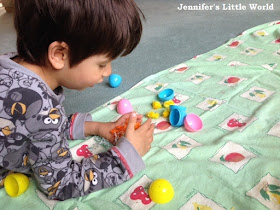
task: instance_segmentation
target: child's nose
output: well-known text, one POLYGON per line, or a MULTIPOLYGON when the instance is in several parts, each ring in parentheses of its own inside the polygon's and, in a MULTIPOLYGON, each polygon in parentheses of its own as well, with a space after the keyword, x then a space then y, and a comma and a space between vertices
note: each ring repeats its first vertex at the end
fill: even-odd
POLYGON ((105 77, 109 77, 107 76, 111 75, 112 71, 112 67, 111 64, 112 63, 108 64, 105 70, 103 76, 105 77))

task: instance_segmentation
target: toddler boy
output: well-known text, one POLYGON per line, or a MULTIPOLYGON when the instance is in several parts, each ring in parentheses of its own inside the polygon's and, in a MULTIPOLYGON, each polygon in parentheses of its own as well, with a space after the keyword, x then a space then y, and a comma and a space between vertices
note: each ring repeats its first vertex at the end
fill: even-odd
POLYGON ((15 26, 17 34, 17 53, 10 53, 0 56, 0 182, 3 186, 4 179, 11 171, 34 175, 40 189, 51 199, 63 200, 84 195, 108 187, 120 184, 129 179, 135 174, 144 169, 145 165, 141 157, 149 151, 153 137, 154 126, 149 119, 139 128, 135 131, 134 126, 142 117, 133 113, 122 116, 118 121, 111 123, 93 122, 89 113, 76 113, 67 118, 62 103, 64 99, 62 87, 79 90, 94 86, 111 74, 111 62, 119 56, 124 56, 128 54, 136 47, 140 40, 142 31, 141 17, 142 13, 133 0, 15 0, 15 26), (124 123, 129 118, 127 129, 125 134, 111 150, 98 154, 96 158, 92 157, 86 158, 80 163, 73 161, 67 140, 83 139, 87 136, 98 135, 103 137, 114 144, 114 136, 109 132, 115 127, 124 123))

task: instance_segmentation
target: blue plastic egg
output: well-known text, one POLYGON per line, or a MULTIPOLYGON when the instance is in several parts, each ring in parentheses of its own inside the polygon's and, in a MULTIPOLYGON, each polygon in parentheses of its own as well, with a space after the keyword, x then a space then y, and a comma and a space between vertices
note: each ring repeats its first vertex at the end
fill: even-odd
POLYGON ((172 89, 166 89, 162 91, 158 94, 158 98, 162 101, 166 101, 171 100, 174 98, 174 90, 172 89))
POLYGON ((121 84, 122 80, 121 76, 117 74, 111 74, 109 77, 109 83, 112 88, 116 88, 117 87, 121 84))
POLYGON ((172 126, 179 127, 184 125, 184 121, 186 116, 187 116, 186 109, 187 111, 187 108, 183 106, 170 105, 170 110, 169 121, 172 126))

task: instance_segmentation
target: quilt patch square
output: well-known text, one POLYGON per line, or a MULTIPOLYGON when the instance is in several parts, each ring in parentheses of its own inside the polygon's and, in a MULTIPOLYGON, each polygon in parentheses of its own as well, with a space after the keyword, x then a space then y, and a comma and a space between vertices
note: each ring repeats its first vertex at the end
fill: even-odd
POLYGON ((206 99, 197 105, 196 106, 196 107, 201 109, 204 110, 209 111, 213 111, 218 108, 218 107, 224 103, 224 101, 223 100, 219 100, 214 98, 206 98, 206 99))
POLYGON ((227 45, 225 46, 228 47, 232 48, 236 48, 241 44, 245 42, 242 40, 235 40, 231 42, 227 45))
POLYGON ((179 209, 182 210, 189 210, 193 209, 198 210, 213 210, 211 209, 220 210, 226 210, 225 208, 218 204, 214 201, 210 199, 198 192, 194 196, 189 199, 190 200, 179 209))
POLYGON ((230 141, 227 143, 218 150, 211 160, 211 161, 225 165, 226 167, 230 169, 235 173, 236 173, 244 167, 251 159, 256 157, 257 156, 253 153, 245 149, 245 148, 238 144, 237 144, 230 141))
POLYGON ((224 85, 232 87, 236 86, 240 83, 245 80, 247 80, 247 78, 243 78, 235 76, 227 76, 225 77, 217 84, 224 85))
POLYGON ((258 30, 254 32, 254 36, 259 37, 264 37, 269 35, 269 33, 265 30, 258 30))
POLYGON ((189 96, 178 93, 175 93, 174 96, 174 98, 172 99, 176 106, 177 105, 182 104, 183 103, 189 99, 190 97, 189 96))
POLYGON ((241 97, 246 98, 250 100, 255 101, 260 103, 266 100, 275 93, 275 91, 271 91, 264 88, 259 87, 255 86, 251 88, 250 89, 250 90, 246 92, 244 92, 241 96, 241 97))
POLYGON ((132 209, 139 210, 147 210, 153 207, 156 204, 149 198, 148 193, 148 189, 153 180, 152 180, 148 177, 145 175, 142 177, 129 188, 119 199, 125 204, 132 209))
POLYGON ((280 44, 280 37, 278 37, 278 38, 271 42, 271 43, 276 44, 280 44))
POLYGON ((278 50, 277 51, 273 53, 273 55, 278 56, 280 56, 280 49, 278 50))
POLYGON ((150 91, 153 92, 157 93, 161 91, 166 87, 167 87, 169 83, 162 83, 158 82, 158 83, 151 85, 146 86, 145 88, 150 91))
POLYGON ((268 135, 275 136, 280 138, 280 121, 279 121, 269 130, 268 135))
POLYGON ((169 131, 173 129, 175 127, 171 126, 171 123, 170 125, 169 120, 163 117, 159 117, 158 119, 153 120, 153 123, 155 123, 155 127, 154 134, 157 134, 169 131))
POLYGON ((200 73, 196 73, 196 74, 186 79, 186 81, 190 81, 194 83, 195 84, 199 84, 203 82, 203 81, 211 78, 211 76, 208 76, 200 73))
POLYGON ((224 120, 219 126, 224 129, 229 131, 233 131, 237 130, 237 131, 241 132, 253 122, 258 119, 255 117, 248 117, 235 113, 233 113, 233 114, 224 120))
POLYGON ((226 65, 229 66, 236 67, 243 66, 248 66, 248 64, 243 63, 239 61, 231 61, 231 62, 226 65))
POLYGON ((170 69, 169 72, 181 73, 185 73, 186 71, 190 69, 190 66, 189 66, 185 64, 180 64, 176 66, 175 67, 170 69))
POLYGON ((258 184, 246 193, 247 196, 254 198, 264 205, 265 206, 270 209, 280 209, 280 179, 276 178, 272 176, 268 173, 267 175, 260 180, 258 184))
POLYGON ((276 68, 278 64, 276 63, 269 63, 267 64, 263 64, 262 67, 263 67, 271 71, 272 71, 276 68))
POLYGON ((247 48, 243 51, 239 54, 241 54, 250 56, 254 56, 258 54, 263 51, 262 49, 252 48, 254 47, 249 47, 247 48))
POLYGON ((75 146, 70 149, 72 156, 73 159, 79 162, 81 162, 84 158, 88 158, 92 156, 100 153, 106 151, 106 149, 109 149, 110 145, 110 144, 108 141, 101 137, 95 136, 96 137, 92 137, 79 144, 75 146))
POLYGON ((216 55, 213 55, 207 59, 205 60, 210 61, 212 62, 213 61, 220 61, 226 58, 227 56, 215 54, 216 55))
POLYGON ((184 134, 179 137, 165 146, 164 149, 165 149, 169 152, 175 157, 180 160, 181 159, 187 156, 193 148, 200 146, 202 146, 203 145, 190 138, 184 134))
POLYGON ((103 107, 106 107, 112 111, 117 109, 116 108, 116 107, 119 102, 122 98, 123 97, 118 96, 116 97, 108 102, 109 103, 104 104, 103 107))

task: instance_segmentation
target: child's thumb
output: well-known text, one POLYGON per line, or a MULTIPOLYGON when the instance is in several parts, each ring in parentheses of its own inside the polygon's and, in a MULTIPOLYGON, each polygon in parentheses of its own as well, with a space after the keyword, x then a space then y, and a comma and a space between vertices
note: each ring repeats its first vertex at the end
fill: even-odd
POLYGON ((135 130, 135 128, 134 128, 137 121, 137 114, 134 112, 132 112, 129 117, 128 125, 127 126, 127 130, 135 130))

